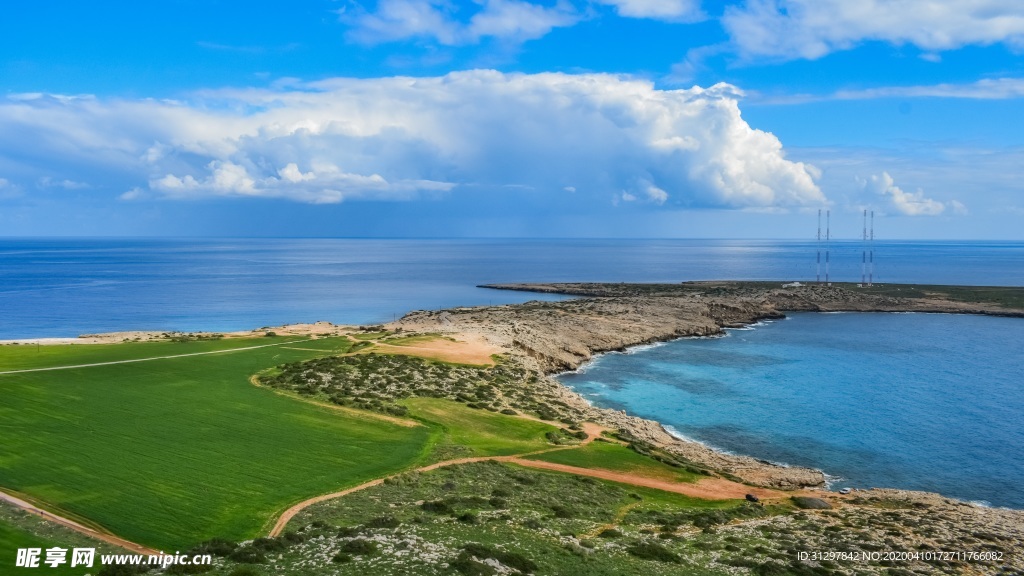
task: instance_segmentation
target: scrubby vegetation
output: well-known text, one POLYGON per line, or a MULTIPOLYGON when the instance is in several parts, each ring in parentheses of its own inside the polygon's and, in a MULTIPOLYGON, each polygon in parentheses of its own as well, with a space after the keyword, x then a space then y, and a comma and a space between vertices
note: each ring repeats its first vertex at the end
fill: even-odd
POLYGON ((508 414, 527 413, 548 420, 574 424, 578 419, 574 410, 538 385, 539 375, 510 360, 505 360, 492 367, 484 367, 456 364, 410 356, 382 354, 372 352, 285 364, 261 375, 260 382, 265 385, 332 402, 339 405, 404 416, 409 410, 398 401, 411 397, 443 398, 460 402, 471 408, 508 414))
MULTIPOLYGON (((492 462, 482 462, 399 476, 376 487, 311 507, 294 519, 295 531, 276 538, 262 538, 227 548, 219 541, 207 542, 194 550, 218 551, 212 575, 228 576, 245 566, 257 574, 290 576, 358 574, 368 576, 391 574, 426 575, 488 575, 615 576, 632 574, 765 576, 770 575, 826 576, 983 573, 1000 574, 1000 563, 933 560, 843 562, 800 560, 799 553, 819 550, 856 551, 950 549, 965 543, 948 529, 952 518, 942 518, 926 505, 868 497, 855 504, 828 511, 802 511, 785 502, 764 506, 736 501, 704 501, 673 494, 492 462)), ((975 550, 1015 553, 1016 539, 979 529, 968 543, 975 550)))

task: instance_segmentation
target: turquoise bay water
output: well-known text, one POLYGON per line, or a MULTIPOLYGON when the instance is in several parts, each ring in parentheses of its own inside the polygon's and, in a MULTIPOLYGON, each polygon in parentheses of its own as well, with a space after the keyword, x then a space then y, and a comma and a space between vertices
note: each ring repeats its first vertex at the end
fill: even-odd
POLYGON ((743 330, 732 330, 723 338, 680 340, 623 354, 605 354, 578 372, 559 377, 594 403, 661 421, 688 437, 721 449, 783 463, 817 467, 838 478, 832 487, 893 487, 932 491, 964 499, 1024 509, 1024 319, 930 314, 802 314, 743 330))

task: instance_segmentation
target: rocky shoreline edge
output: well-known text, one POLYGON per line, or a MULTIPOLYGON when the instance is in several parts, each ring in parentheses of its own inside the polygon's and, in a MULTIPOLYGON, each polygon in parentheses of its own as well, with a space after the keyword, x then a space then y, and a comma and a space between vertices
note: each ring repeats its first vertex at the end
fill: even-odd
MULTIPOLYGON (((561 301, 533 301, 515 305, 457 308, 438 311, 415 311, 390 324, 388 328, 479 337, 512 354, 519 361, 545 375, 538 384, 581 417, 614 428, 681 457, 752 485, 785 490, 824 489, 827 478, 823 471, 806 467, 782 465, 749 456, 722 452, 701 443, 676 437, 659 422, 634 416, 623 411, 595 407, 582 396, 560 383, 554 375, 578 369, 597 355, 610 352, 624 352, 634 347, 685 338, 723 335, 726 329, 744 327, 768 319, 782 319, 786 312, 805 311, 828 312, 913 312, 997 315, 1024 318, 1024 310, 1008 308, 990 302, 954 300, 932 292, 920 297, 881 295, 844 286, 805 285, 759 282, 697 282, 677 284, 614 284, 586 283, 482 285, 486 288, 564 294, 579 298, 561 301)), ((936 494, 920 493, 920 497, 958 502, 936 494)), ((909 491, 898 490, 889 492, 905 494, 909 491)))

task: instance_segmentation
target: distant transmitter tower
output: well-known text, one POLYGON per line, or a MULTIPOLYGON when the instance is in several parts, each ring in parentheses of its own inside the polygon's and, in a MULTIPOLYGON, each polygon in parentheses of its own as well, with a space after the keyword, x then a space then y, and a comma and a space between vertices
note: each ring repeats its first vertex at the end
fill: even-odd
POLYGON ((873 225, 874 215, 874 211, 870 210, 870 226, 869 249, 868 276, 868 286, 872 286, 873 282, 873 271, 874 235, 873 225))
POLYGON ((863 221, 862 244, 862 278, 861 285, 867 285, 867 252, 868 230, 867 226, 868 214, 868 209, 863 209, 863 221))
POLYGON ((817 242, 816 278, 816 282, 820 284, 821 280, 821 218, 822 212, 819 208, 818 213, 817 242))
POLYGON ((826 240, 825 263, 825 281, 826 285, 830 286, 829 272, 830 258, 830 210, 826 210, 826 240))

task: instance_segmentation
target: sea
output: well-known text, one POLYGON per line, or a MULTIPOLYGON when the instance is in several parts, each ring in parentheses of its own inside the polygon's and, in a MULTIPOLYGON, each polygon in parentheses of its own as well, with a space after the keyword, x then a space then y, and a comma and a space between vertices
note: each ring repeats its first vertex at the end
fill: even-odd
POLYGON ((1024 507, 1024 319, 942 314, 795 313, 782 320, 727 331, 726 337, 679 340, 600 356, 576 372, 560 375, 560 380, 593 403, 659 421, 677 435, 722 450, 784 464, 809 466, 826 472, 831 488, 891 487, 930 491, 993 506, 1024 507))
MULTIPOLYGON (((717 448, 787 464, 813 466, 829 473, 833 487, 886 486, 929 490, 997 506, 1024 506, 1024 319, 912 314, 793 314, 789 319, 729 332, 725 338, 679 341, 619 354, 608 354, 562 380, 598 405, 622 409, 663 422, 679 433, 717 448)), ((227 331, 322 320, 345 324, 371 324, 390 321, 411 310, 508 303, 565 297, 478 288, 479 284, 513 282, 673 282, 716 279, 812 281, 825 270, 817 264, 818 246, 815 241, 555 239, 44 239, 0 238, 0 339, 74 336, 87 333, 132 330, 227 331)), ((879 241, 874 244, 874 282, 1024 286, 1024 242, 935 242, 879 241)), ((832 281, 859 282, 862 274, 862 243, 833 241, 828 275, 832 281)))

